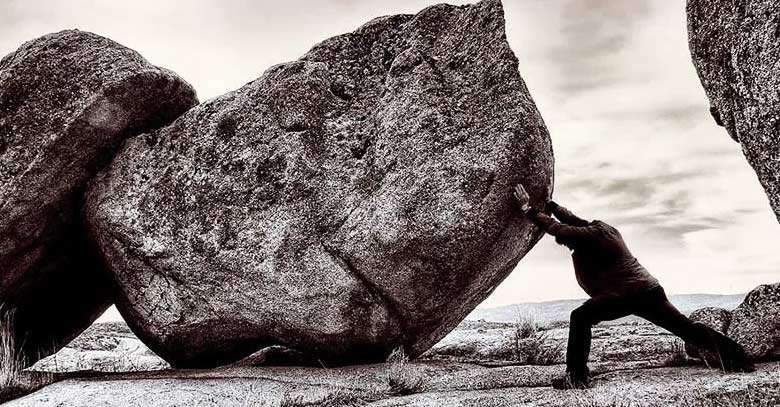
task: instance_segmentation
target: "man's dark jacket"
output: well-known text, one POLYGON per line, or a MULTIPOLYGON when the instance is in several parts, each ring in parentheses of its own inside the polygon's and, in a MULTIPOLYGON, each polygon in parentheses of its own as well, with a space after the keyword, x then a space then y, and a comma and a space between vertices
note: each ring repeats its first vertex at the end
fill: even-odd
POLYGON ((547 233, 554 236, 557 242, 572 250, 572 256, 577 282, 590 297, 610 296, 622 296, 640 293, 659 286, 658 282, 637 260, 629 250, 617 229, 599 220, 589 222, 576 216, 565 208, 550 201, 544 210, 553 214, 560 222, 543 212, 532 208, 526 212, 526 216, 535 224, 547 233))

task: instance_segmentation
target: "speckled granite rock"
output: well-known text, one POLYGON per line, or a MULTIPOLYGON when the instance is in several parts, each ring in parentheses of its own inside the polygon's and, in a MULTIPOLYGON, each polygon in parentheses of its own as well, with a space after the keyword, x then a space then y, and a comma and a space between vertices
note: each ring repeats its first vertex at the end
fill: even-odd
POLYGON ((95 34, 73 30, 50 34, 28 42, 0 61, 0 302, 5 310, 14 309, 17 345, 23 342, 30 362, 59 348, 87 327, 110 304, 108 276, 87 239, 81 216, 81 204, 86 184, 98 170, 109 162, 121 141, 131 135, 159 127, 168 123, 197 102, 193 89, 174 73, 151 65, 136 52, 95 34))
POLYGON ((756 0, 745 2, 722 0, 689 0, 687 5, 689 41, 694 64, 711 103, 713 114, 735 140, 741 143, 743 151, 750 165, 754 168, 776 214, 780 220, 780 92, 780 40, 780 4, 775 0, 756 0))
POLYGON ((167 128, 130 140, 90 193, 88 211, 90 226, 121 287, 117 307, 141 339, 174 366, 213 366, 232 362, 268 345, 281 345, 309 352, 328 364, 383 360, 391 349, 403 344, 412 356, 427 350, 494 290, 539 239, 539 231, 514 211, 510 187, 520 181, 529 187, 534 203, 539 204, 552 194, 553 160, 548 132, 518 72, 518 63, 505 38, 503 8, 498 0, 488 0, 469 6, 436 5, 416 14, 377 18, 354 32, 325 40, 298 61, 277 65, 243 88, 197 106, 167 128))
MULTIPOLYGON (((721 333, 726 334, 730 323, 732 315, 731 311, 715 307, 706 307, 694 311, 688 316, 692 321, 699 322, 712 328, 721 333)), ((702 359, 715 366, 719 366, 720 359, 716 353, 701 350, 690 344, 686 343, 685 348, 686 354, 691 357, 702 359)))
POLYGON ((780 356, 780 283, 762 285, 748 293, 743 303, 734 310, 731 322, 728 331, 728 336, 732 338, 745 348, 746 352, 753 358, 762 358, 770 356, 780 356))

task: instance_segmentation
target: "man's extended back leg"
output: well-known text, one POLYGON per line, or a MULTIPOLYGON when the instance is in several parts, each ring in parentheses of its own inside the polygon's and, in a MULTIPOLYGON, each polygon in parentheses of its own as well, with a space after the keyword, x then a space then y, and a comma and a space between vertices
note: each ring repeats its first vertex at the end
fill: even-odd
POLYGON ((704 324, 694 322, 681 313, 668 300, 662 291, 651 301, 645 302, 636 310, 635 314, 665 329, 698 348, 705 349, 720 355, 721 368, 726 371, 734 371, 747 372, 756 370, 742 347, 731 339, 704 324))

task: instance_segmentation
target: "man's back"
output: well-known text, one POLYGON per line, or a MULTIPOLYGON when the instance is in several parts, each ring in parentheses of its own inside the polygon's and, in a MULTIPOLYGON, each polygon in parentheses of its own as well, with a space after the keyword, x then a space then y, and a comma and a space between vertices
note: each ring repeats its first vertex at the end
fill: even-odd
POLYGON ((598 220, 590 222, 577 217, 566 209, 552 202, 547 209, 563 223, 557 222, 543 212, 533 211, 529 214, 530 219, 549 234, 555 236, 557 242, 571 249, 577 282, 590 297, 603 296, 628 295, 648 290, 658 286, 658 282, 637 260, 629 250, 618 230, 607 223, 598 220))
POLYGON ((623 295, 645 291, 658 286, 658 282, 637 260, 631 253, 617 229, 601 221, 595 221, 590 223, 588 227, 593 229, 592 233, 586 234, 579 245, 572 246, 572 257, 577 282, 590 297, 608 295, 623 295))

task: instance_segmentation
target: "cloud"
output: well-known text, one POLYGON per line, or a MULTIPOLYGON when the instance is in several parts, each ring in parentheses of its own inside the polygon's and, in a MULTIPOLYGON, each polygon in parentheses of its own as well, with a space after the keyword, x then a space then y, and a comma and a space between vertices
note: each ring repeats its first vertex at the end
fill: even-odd
POLYGON ((569 0, 562 3, 558 15, 553 17, 554 24, 559 28, 557 40, 547 52, 551 65, 558 73, 558 91, 573 97, 579 93, 617 83, 623 80, 620 70, 615 68, 613 61, 620 56, 620 52, 631 45, 636 28, 651 11, 650 3, 645 0, 624 1, 618 2, 607 0, 569 0))

